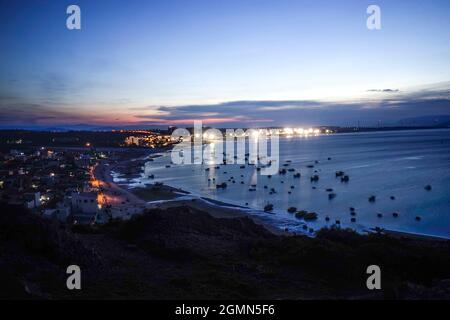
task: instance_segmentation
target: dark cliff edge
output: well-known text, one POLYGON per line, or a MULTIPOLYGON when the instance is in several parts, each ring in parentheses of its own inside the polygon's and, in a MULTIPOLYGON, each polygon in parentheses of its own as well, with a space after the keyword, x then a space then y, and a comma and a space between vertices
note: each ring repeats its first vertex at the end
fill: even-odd
POLYGON ((360 235, 350 230, 326 229, 319 231, 316 238, 274 235, 248 218, 217 219, 204 212, 186 207, 151 210, 126 222, 114 221, 104 226, 78 226, 70 228, 53 221, 44 220, 20 207, 0 204, 0 299, 263 299, 449 299, 450 292, 450 243, 443 241, 392 238, 384 235, 360 235), (366 287, 366 267, 373 264, 380 265, 382 272, 382 291, 369 291, 366 287), (72 264, 80 265, 82 273, 82 289, 70 291, 66 287, 66 267, 72 264))

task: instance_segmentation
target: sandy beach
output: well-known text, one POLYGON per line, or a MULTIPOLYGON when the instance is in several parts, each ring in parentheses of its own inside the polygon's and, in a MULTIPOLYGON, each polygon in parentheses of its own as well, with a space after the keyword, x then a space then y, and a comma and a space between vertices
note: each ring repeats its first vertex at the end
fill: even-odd
MULTIPOLYGON (((128 180, 139 176, 142 171, 142 167, 150 157, 155 157, 157 152, 150 150, 145 152, 137 158, 133 153, 130 157, 122 156, 123 158, 116 162, 104 161, 95 166, 93 173, 94 177, 100 183, 102 196, 105 200, 105 204, 111 205, 114 209, 114 217, 126 219, 147 209, 159 208, 163 209, 184 206, 205 212, 216 218, 229 218, 248 217, 242 207, 192 195, 186 191, 166 185, 150 184, 143 186, 132 188, 127 185, 114 182, 112 172, 122 172, 126 176, 128 180)), ((256 223, 264 227, 273 233, 279 235, 290 235, 291 233, 273 226, 263 221, 257 217, 252 216, 251 219, 256 223)))

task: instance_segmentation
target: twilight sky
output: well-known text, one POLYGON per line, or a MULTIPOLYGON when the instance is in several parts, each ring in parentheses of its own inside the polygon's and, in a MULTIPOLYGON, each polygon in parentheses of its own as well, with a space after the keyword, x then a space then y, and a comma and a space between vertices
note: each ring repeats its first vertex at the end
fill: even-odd
POLYGON ((450 2, 446 0, 308 0, 120 0, 33 0, 0 0, 0 128, 59 126, 82 124, 117 126, 128 125, 191 125, 194 118, 216 126, 337 125, 352 125, 359 121, 366 124, 391 123, 412 117, 450 115, 450 2), (379 4, 382 15, 382 30, 368 30, 366 26, 368 4, 379 4), (81 7, 81 30, 67 30, 66 25, 66 7, 75 3, 81 7))

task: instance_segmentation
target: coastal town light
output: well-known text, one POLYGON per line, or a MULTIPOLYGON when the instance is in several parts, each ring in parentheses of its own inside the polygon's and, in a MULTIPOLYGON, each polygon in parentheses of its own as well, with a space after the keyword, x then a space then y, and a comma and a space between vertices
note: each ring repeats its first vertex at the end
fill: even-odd
POLYGON ((288 135, 292 135, 294 132, 292 128, 285 128, 284 131, 284 133, 288 135))

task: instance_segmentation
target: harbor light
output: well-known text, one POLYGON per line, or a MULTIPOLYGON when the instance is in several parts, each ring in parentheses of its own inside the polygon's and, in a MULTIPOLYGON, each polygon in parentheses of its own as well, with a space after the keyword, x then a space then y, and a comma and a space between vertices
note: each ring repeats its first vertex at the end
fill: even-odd
POLYGON ((287 135, 292 135, 294 131, 293 130, 292 128, 285 128, 284 131, 287 135))

